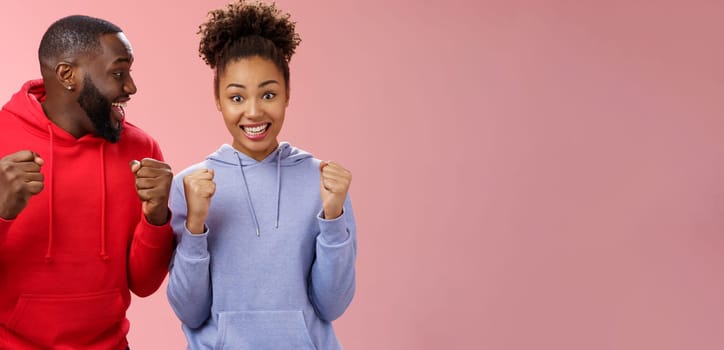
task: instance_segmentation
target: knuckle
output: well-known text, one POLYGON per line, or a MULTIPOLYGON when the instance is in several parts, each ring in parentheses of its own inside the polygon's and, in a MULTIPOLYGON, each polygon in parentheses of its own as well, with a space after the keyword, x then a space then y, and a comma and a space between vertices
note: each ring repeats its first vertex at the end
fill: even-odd
POLYGON ((18 173, 16 172, 8 172, 6 176, 7 181, 16 185, 22 182, 18 173))
POLYGON ((0 162, 0 170, 7 173, 12 172, 14 169, 14 163, 10 162, 8 162, 2 161, 4 162, 0 162))

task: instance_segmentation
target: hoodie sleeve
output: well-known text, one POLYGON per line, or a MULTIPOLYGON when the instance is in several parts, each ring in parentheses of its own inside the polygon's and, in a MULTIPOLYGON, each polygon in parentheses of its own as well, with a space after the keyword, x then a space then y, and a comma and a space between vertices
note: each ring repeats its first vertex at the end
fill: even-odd
MULTIPOLYGON (((141 297, 148 296, 158 289, 166 276, 169 264, 175 243, 170 221, 163 225, 158 226, 151 224, 146 220, 145 215, 141 214, 141 219, 135 229, 129 255, 129 285, 132 292, 141 297)), ((154 159, 164 160, 157 143, 153 140, 151 154, 154 159)))
POLYGON ((1 246, 4 242, 6 238, 8 232, 13 222, 13 220, 7 220, 3 218, 0 217, 0 244, 1 246))
POLYGON ((312 268, 309 287, 309 297, 319 317, 323 320, 330 322, 341 316, 351 302, 355 291, 355 264, 357 247, 356 236, 356 226, 351 204, 348 196, 342 215, 335 219, 329 220, 324 219, 321 210, 317 217, 319 223, 320 231, 316 243, 316 258, 312 268))
POLYGON ((181 178, 176 178, 173 183, 170 201, 172 210, 175 214, 172 220, 172 226, 178 242, 171 264, 167 294, 169 302, 176 315, 187 327, 198 328, 209 318, 211 306, 211 289, 209 265, 210 257, 207 246, 208 228, 201 234, 196 235, 189 232, 186 227, 187 208, 181 178))
POLYGON ((163 281, 168 270, 168 265, 173 251, 174 239, 169 222, 161 226, 156 226, 148 223, 144 215, 141 215, 141 219, 135 230, 131 246, 129 257, 129 285, 131 290, 138 296, 143 297, 150 295, 158 289, 163 281))

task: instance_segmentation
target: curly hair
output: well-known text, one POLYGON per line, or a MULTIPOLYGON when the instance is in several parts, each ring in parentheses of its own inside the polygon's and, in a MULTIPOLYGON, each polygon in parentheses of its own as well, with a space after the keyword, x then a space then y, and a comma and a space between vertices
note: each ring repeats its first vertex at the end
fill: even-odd
POLYGON ((290 20, 290 14, 281 12, 274 3, 266 4, 260 1, 251 2, 242 0, 228 4, 225 8, 213 10, 208 13, 208 21, 199 26, 198 34, 200 34, 199 55, 214 71, 215 89, 218 95, 218 76, 223 73, 229 63, 245 58, 256 56, 272 61, 283 74, 288 90, 289 86, 289 63, 301 39, 295 31, 295 22, 290 20))

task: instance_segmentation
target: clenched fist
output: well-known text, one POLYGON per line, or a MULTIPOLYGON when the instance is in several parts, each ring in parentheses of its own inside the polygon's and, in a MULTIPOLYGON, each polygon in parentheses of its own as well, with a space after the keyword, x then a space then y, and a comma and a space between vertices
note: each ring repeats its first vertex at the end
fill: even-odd
POLYGON ((24 150, 6 156, 0 159, 0 217, 7 219, 14 219, 26 206, 31 196, 38 194, 42 191, 44 184, 44 177, 40 170, 44 162, 40 156, 33 152, 28 150, 24 150))
POLYGON ((213 169, 207 169, 203 168, 194 171, 183 178, 184 189, 187 206, 187 218, 186 225, 189 232, 196 234, 200 234, 204 232, 204 226, 210 205, 211 199, 215 192, 216 186, 215 182, 213 181, 214 175, 213 169))
POLYGON ((336 163, 324 161, 320 163, 320 191, 324 215, 325 219, 329 220, 339 217, 342 213, 343 207, 352 178, 351 172, 340 165, 336 163))
POLYGON ((170 166, 163 162, 150 158, 145 158, 140 161, 134 160, 130 162, 131 170, 135 176, 135 184, 138 195, 142 202, 142 210, 148 222, 157 226, 165 224, 169 219, 168 200, 173 174, 170 166))

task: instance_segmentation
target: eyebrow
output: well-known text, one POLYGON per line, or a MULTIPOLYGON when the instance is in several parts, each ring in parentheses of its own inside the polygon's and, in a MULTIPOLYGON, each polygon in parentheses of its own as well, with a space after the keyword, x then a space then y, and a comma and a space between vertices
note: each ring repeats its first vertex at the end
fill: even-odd
POLYGON ((120 57, 113 61, 113 64, 122 63, 132 63, 132 59, 128 57, 120 57))
MULTIPOLYGON (((280 84, 278 81, 274 80, 268 80, 263 82, 257 87, 262 88, 271 84, 280 84)), ((247 89, 246 88, 244 85, 236 83, 231 83, 226 86, 227 89, 230 88, 234 87, 243 89, 247 89)))

